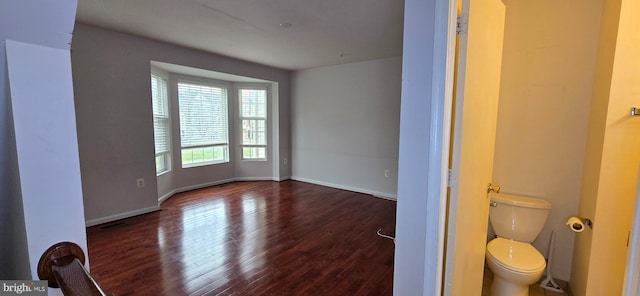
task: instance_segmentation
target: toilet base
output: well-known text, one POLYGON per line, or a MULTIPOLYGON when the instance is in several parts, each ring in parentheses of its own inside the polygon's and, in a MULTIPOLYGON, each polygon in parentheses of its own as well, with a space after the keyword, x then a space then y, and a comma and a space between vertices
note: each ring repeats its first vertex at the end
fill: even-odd
POLYGON ((519 285, 505 280, 499 277, 494 275, 494 277, 491 285, 490 296, 529 296, 529 286, 525 285, 519 285))

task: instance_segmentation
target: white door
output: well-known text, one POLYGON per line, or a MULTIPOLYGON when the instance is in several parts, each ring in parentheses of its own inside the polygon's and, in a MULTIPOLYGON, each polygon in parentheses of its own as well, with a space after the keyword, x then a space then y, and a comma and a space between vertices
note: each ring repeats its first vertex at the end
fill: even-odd
POLYGON ((488 220, 489 203, 487 185, 492 179, 496 123, 500 83, 503 39, 505 16, 505 6, 501 0, 462 0, 460 11, 461 21, 468 24, 458 36, 456 79, 454 97, 453 127, 451 145, 451 176, 447 230, 444 295, 481 295, 488 220))

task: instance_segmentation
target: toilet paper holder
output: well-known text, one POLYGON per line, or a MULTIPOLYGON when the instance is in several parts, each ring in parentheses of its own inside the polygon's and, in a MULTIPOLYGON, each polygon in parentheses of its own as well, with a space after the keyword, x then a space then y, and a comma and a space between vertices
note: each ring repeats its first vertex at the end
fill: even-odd
POLYGON ((593 229, 593 223, 591 219, 582 217, 578 217, 583 223, 583 224, 587 226, 591 229, 593 229))
POLYGON ((580 221, 581 219, 583 224, 584 222, 584 226, 585 225, 589 226, 590 229, 593 229, 593 221, 590 220, 592 219, 580 217, 580 221))

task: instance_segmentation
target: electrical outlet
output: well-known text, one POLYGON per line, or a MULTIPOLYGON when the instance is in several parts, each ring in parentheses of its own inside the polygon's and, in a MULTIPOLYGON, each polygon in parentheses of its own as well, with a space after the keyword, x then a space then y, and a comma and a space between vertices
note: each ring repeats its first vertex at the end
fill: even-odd
POLYGON ((385 170, 384 173, 385 177, 388 178, 391 176, 390 170, 385 170))
POLYGON ((137 179, 136 184, 137 182, 137 188, 141 188, 145 187, 145 182, 144 178, 139 178, 141 179, 137 179))

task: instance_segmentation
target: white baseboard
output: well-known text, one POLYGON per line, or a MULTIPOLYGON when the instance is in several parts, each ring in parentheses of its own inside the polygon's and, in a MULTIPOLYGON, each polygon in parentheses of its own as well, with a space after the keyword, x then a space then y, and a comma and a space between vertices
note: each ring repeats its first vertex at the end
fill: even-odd
POLYGON ((160 204, 172 196, 180 192, 188 191, 186 190, 182 191, 178 191, 178 189, 173 189, 164 195, 159 197, 158 202, 158 204, 160 204))
MULTIPOLYGON (((159 198, 158 204, 160 204, 175 194, 187 191, 214 186, 237 181, 274 181, 278 182, 290 179, 303 182, 350 191, 372 195, 372 196, 389 200, 397 200, 397 196, 390 194, 381 192, 377 192, 360 188, 325 182, 311 179, 292 176, 288 176, 277 178, 269 177, 242 177, 232 178, 210 182, 183 187, 174 189, 159 198)), ((150 207, 118 214, 86 221, 85 224, 88 227, 110 222, 135 216, 160 210, 160 205, 150 207)))
POLYGON ((100 218, 86 221, 85 224, 86 227, 94 226, 100 224, 106 223, 118 220, 135 216, 152 212, 161 210, 159 206, 153 206, 151 207, 145 208, 127 212, 100 218))
POLYGON ((159 204, 163 202, 175 194, 187 191, 203 188, 214 186, 222 184, 229 183, 237 181, 277 181, 277 182, 286 180, 291 178, 290 177, 278 178, 274 178, 270 176, 268 177, 239 177, 216 181, 199 184, 180 188, 174 189, 159 198, 159 204))
POLYGON ((266 177, 238 177, 234 178, 234 181, 274 181, 274 178, 270 176, 266 177))
POLYGON ((379 192, 377 192, 372 193, 373 196, 379 198, 393 201, 397 201, 397 195, 395 194, 391 194, 379 192))
POLYGON ((175 194, 188 191, 198 189, 214 186, 222 184, 229 183, 236 181, 236 178, 229 178, 231 179, 227 179, 215 181, 199 184, 183 187, 174 189, 159 198, 159 204, 163 202, 175 194))
POLYGON ((272 178, 273 181, 279 182, 291 179, 291 176, 283 176, 276 178, 272 178))
POLYGON ((345 190, 371 195, 375 197, 396 201, 397 199, 397 195, 386 193, 374 191, 362 188, 354 187, 338 184, 321 181, 296 176, 292 176, 291 179, 294 180, 313 184, 345 190))

